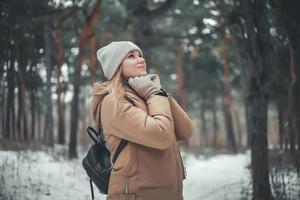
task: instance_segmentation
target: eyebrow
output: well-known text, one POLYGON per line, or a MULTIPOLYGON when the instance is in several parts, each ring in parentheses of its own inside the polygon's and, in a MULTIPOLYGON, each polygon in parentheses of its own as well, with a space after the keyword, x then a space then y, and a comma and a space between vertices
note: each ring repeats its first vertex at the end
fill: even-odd
POLYGON ((142 54, 138 51, 132 50, 134 51, 130 51, 127 55, 127 56, 134 53, 134 52, 138 52, 139 56, 140 55, 142 54))

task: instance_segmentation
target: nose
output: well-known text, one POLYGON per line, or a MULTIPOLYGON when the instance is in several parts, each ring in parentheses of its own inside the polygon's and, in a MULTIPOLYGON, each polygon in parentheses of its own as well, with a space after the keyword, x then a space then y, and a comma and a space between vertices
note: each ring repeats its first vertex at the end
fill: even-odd
POLYGON ((139 63, 145 63, 145 59, 143 57, 139 57, 139 63))

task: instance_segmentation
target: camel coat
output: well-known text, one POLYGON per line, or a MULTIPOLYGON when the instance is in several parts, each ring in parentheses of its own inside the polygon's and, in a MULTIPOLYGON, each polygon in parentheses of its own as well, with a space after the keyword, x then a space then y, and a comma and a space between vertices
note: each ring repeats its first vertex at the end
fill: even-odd
POLYGON ((107 90, 107 82, 102 83, 95 83, 93 87, 93 95, 91 99, 91 106, 92 116, 95 124, 101 122, 103 130, 112 158, 121 140, 124 139, 130 141, 122 151, 113 167, 109 184, 109 188, 107 200, 182 200, 182 182, 185 177, 185 172, 178 145, 178 140, 186 140, 191 137, 193 129, 191 120, 183 110, 170 95, 168 97, 157 95, 153 95, 146 101, 139 97, 133 89, 129 86, 125 85, 125 89, 126 95, 131 101, 123 99, 118 106, 115 99, 107 90))

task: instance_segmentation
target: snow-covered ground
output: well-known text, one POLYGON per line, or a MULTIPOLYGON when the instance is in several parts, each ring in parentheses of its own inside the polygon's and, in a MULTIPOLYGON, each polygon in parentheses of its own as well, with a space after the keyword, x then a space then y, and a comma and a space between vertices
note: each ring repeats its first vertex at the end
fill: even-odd
POLYGON ((246 153, 234 155, 230 155, 222 154, 217 155, 208 157, 201 155, 197 157, 190 154, 185 154, 183 151, 184 162, 188 173, 187 178, 184 182, 184 196, 186 200, 234 200, 241 199, 241 194, 242 190, 247 188, 249 184, 250 174, 249 170, 247 168, 250 162, 250 153, 246 153))
MULTIPOLYGON (((65 160, 66 148, 58 145, 53 149, 47 149, 35 151, 30 150, 14 151, 0 151, 0 200, 6 200, 10 199, 17 200, 23 200, 27 199, 34 200, 51 200, 55 199, 62 200, 84 200, 91 199, 89 183, 88 179, 82 167, 81 162, 83 154, 79 155, 79 158, 75 160, 65 160)), ((201 154, 197 156, 186 152, 182 152, 183 158, 188 174, 187 178, 184 182, 184 196, 185 200, 224 200, 229 199, 231 200, 240 199, 241 191, 249 186, 249 170, 246 168, 250 161, 250 154, 246 153, 234 155, 221 154, 208 157, 201 154)), ((96 199, 105 199, 105 195, 101 195, 96 192, 96 199)))

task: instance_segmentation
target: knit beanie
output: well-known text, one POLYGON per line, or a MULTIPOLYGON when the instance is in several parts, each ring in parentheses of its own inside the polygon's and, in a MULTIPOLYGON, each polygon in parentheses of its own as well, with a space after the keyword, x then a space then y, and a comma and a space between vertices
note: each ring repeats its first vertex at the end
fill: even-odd
POLYGON ((114 75, 117 71, 124 58, 125 58, 128 53, 134 50, 138 50, 141 54, 143 57, 143 54, 141 50, 138 46, 133 43, 129 41, 114 41, 116 42, 112 42, 105 46, 101 48, 97 51, 97 58, 100 63, 101 64, 104 75, 108 80, 111 80, 114 75))

